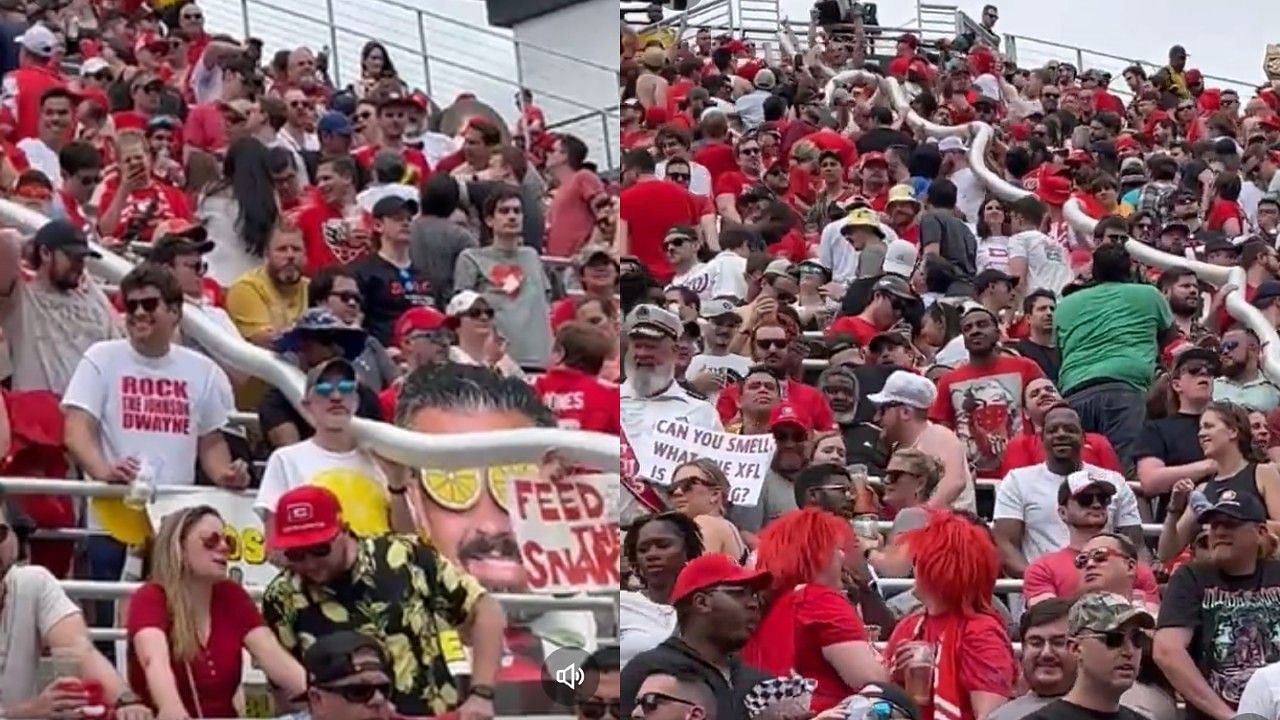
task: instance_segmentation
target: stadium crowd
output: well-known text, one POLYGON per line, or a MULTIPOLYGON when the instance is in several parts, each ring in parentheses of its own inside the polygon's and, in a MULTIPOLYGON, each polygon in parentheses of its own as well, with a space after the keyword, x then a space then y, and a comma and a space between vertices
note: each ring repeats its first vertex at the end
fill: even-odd
POLYGON ((1212 85, 1178 44, 1154 73, 1138 63, 1112 73, 1062 62, 1023 68, 1001 56, 997 6, 987 5, 971 32, 937 41, 870 28, 848 3, 818 2, 805 41, 779 55, 721 30, 677 25, 621 29, 622 172, 617 246, 621 257, 624 582, 620 603, 621 713, 644 718, 810 717, 933 720, 1162 720, 1280 715, 1280 469, 1280 389, 1261 370, 1265 343, 1224 308, 1234 290, 1280 330, 1280 57, 1267 57, 1268 78, 1249 93, 1212 85), (988 124, 995 132, 982 163, 1026 195, 1013 201, 995 195, 970 164, 972 132, 931 139, 895 103, 884 78, 900 84, 912 114, 941 125, 988 124), (1187 269, 1146 267, 1129 254, 1137 242, 1172 255, 1243 270, 1246 287, 1211 287, 1187 269), (1063 216, 1072 201, 1097 223, 1082 234, 1063 216))
POLYGON ((589 611, 503 610, 491 593, 531 590, 507 508, 507 483, 530 474, 554 480, 593 468, 563 468, 552 456, 509 467, 475 457, 474 468, 406 469, 361 443, 351 423, 357 416, 436 434, 556 426, 618 435, 618 259, 613 245, 618 209, 613 180, 593 163, 581 138, 554 132, 531 92, 520 88, 501 113, 467 94, 440 103, 403 82, 385 45, 372 40, 361 49, 359 81, 344 88, 329 82, 329 58, 302 46, 265 55, 262 41, 209 32, 199 3, 117 0, 34 3, 0 0, 0 189, 4 199, 52 219, 37 229, 0 229, 0 477, 90 480, 129 486, 125 500, 6 493, 0 516, 0 718, 114 717, 124 720, 244 717, 245 650, 275 690, 275 713, 325 720, 446 717, 475 720, 576 708, 583 717, 601 718, 610 704, 599 698, 556 699, 539 688, 544 658, 558 647, 584 648, 602 689, 617 679, 617 649, 595 647, 612 630, 589 611), (302 403, 222 362, 181 326, 193 312, 227 336, 277 353, 307 376, 302 403), (152 530, 142 509, 166 486, 249 490, 263 533, 245 534, 219 506, 179 507, 152 530), (143 582, 126 600, 75 603, 59 580, 119 581, 143 582), (87 271, 106 249, 137 264, 117 285, 106 285, 87 271), (265 566, 274 578, 257 604, 240 581, 243 562, 265 566), (123 644, 91 642, 90 627, 124 627, 123 644))

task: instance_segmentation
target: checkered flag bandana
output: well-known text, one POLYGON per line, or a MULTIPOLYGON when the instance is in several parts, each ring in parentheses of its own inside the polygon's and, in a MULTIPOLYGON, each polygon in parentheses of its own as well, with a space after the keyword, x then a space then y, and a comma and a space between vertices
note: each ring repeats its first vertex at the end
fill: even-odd
POLYGON ((779 677, 767 679, 757 684, 750 690, 745 699, 745 706, 751 720, 764 720, 797 715, 796 711, 807 712, 817 681, 793 674, 787 677, 779 677))

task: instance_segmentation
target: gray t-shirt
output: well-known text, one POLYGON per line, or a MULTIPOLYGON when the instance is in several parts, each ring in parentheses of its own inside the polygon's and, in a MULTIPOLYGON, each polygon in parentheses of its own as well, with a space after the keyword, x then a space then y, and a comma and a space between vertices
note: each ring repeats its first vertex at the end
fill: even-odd
POLYGON ((454 273, 458 257, 464 249, 478 247, 479 243, 475 235, 466 228, 444 218, 423 215, 416 219, 411 226, 409 251, 412 265, 423 273, 430 284, 438 307, 445 308, 454 291, 454 273))
POLYGON ((11 349, 13 366, 13 389, 21 391, 48 390, 59 395, 64 393, 80 358, 91 346, 100 341, 123 337, 107 297, 95 282, 87 281, 81 288, 68 292, 54 290, 36 280, 19 280, 14 285, 11 296, 0 304, 0 325, 11 349))
POLYGON ((988 716, 988 720, 1019 720, 1042 708, 1055 700, 1060 699, 1055 697, 1044 697, 1028 692, 997 708, 988 716))
POLYGON ((771 471, 766 474, 762 486, 758 504, 754 506, 742 506, 736 505, 729 508, 727 518, 741 531, 757 533, 769 523, 788 511, 797 509, 792 482, 771 471))
POLYGON ((552 345, 549 317, 548 281, 538 252, 522 245, 507 250, 491 244, 483 248, 470 248, 462 251, 457 260, 454 276, 455 290, 472 290, 481 294, 495 311, 495 326, 508 342, 508 354, 520 365, 545 365, 549 361, 552 345))
POLYGON ((42 653, 49 631, 59 622, 70 615, 80 613, 79 607, 65 594, 52 574, 42 566, 13 566, 3 578, 5 593, 3 607, 0 611, 0 696, 6 706, 12 707, 33 698, 40 693, 38 677, 42 653))

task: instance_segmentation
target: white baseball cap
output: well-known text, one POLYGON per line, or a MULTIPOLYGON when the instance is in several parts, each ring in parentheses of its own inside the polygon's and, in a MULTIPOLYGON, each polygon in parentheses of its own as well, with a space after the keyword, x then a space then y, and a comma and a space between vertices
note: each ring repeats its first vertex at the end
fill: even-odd
POLYGON ((446 315, 449 317, 459 317, 471 309, 477 301, 484 299, 479 293, 471 290, 463 290, 456 293, 450 300, 446 308, 446 315))
POLYGON ((110 64, 104 59, 100 57, 94 57, 86 60, 81 64, 80 75, 83 77, 88 77, 110 68, 110 64))
POLYGON ((958 137, 953 136, 949 136, 939 140, 937 148, 939 153, 943 153, 955 151, 962 152, 967 152, 967 147, 963 140, 958 137))
POLYGON ((880 392, 869 395, 868 399, 875 405, 900 404, 923 410, 929 409, 935 401, 937 392, 933 383, 924 377, 915 373, 899 369, 889 376, 880 392))
POLYGON ((17 43, 28 52, 42 58, 47 58, 52 56, 59 44, 57 36, 48 28, 40 23, 32 26, 16 38, 17 43))
POLYGON ((895 239, 888 244, 882 268, 884 272, 897 274, 909 279, 913 272, 918 256, 916 246, 905 240, 895 239))

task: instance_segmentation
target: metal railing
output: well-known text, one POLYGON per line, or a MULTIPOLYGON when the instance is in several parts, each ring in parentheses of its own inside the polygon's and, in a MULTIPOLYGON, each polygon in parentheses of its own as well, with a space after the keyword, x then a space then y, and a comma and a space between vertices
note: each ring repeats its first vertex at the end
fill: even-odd
POLYGON ((459 94, 470 93, 510 118, 515 117, 514 94, 522 88, 531 90, 550 123, 561 124, 562 130, 581 136, 602 169, 616 169, 617 106, 601 106, 547 88, 563 85, 560 70, 577 74, 588 84, 616 87, 617 68, 577 57, 561 50, 516 39, 510 32, 483 26, 393 0, 372 0, 356 5, 330 0, 211 0, 203 6, 211 30, 262 39, 270 51, 301 46, 330 49, 330 77, 339 88, 360 78, 362 48, 371 40, 383 44, 402 79, 411 86, 421 88, 443 108, 459 94), (557 70, 554 77, 535 71, 541 63, 529 63, 530 58, 555 60, 557 70))
MULTIPOLYGON (((1122 76, 1123 70, 1132 65, 1139 65, 1150 75, 1162 68, 1165 64, 1084 48, 1070 44, 1017 34, 1004 34, 1003 54, 1006 59, 1017 64, 1021 68, 1040 68, 1052 61, 1071 63, 1079 73, 1089 69, 1105 70, 1112 75, 1111 90, 1120 95, 1131 95, 1122 76)), ((1204 74, 1206 80, 1225 89, 1233 89, 1245 96, 1257 88, 1259 83, 1213 75, 1204 74)))

